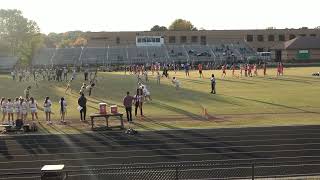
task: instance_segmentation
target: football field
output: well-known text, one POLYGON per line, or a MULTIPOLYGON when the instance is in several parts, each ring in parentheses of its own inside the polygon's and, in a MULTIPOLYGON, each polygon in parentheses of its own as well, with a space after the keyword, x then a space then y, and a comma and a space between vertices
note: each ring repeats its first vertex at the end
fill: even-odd
MULTIPOLYGON (((320 114, 319 96, 320 88, 320 77, 311 77, 312 73, 320 71, 317 67, 303 67, 299 68, 285 68, 284 76, 276 77, 276 69, 268 69, 266 78, 262 76, 262 70, 258 77, 239 77, 239 71, 236 72, 237 77, 232 77, 231 71, 227 71, 227 76, 221 79, 221 71, 204 71, 205 78, 199 78, 198 71, 192 71, 187 79, 183 71, 175 73, 171 70, 169 73, 170 79, 163 77, 159 86, 156 82, 156 78, 149 73, 149 82, 144 82, 151 94, 152 100, 143 104, 144 117, 134 117, 134 128, 141 130, 160 130, 195 128, 245 127, 289 125, 310 125, 319 124, 320 114), (217 79, 217 95, 210 94, 210 77, 213 72, 217 79), (176 90, 171 81, 173 76, 177 77, 181 84, 181 89, 176 90)), ((72 83, 73 92, 65 94, 66 82, 40 81, 38 89, 33 81, 20 83, 12 80, 10 76, 0 75, 1 86, 0 91, 1 96, 13 98, 17 96, 23 95, 23 91, 28 85, 32 85, 31 96, 35 97, 39 105, 40 131, 44 133, 77 133, 90 130, 90 124, 79 122, 79 113, 77 109, 77 100, 79 96, 79 90, 84 78, 81 72, 72 83), (47 126, 44 120, 45 116, 42 107, 45 96, 49 96, 53 103, 53 126, 47 126), (65 97, 68 105, 67 116, 67 125, 59 125, 59 97, 65 97)), ((88 98, 88 105, 87 115, 98 111, 98 103, 105 102, 109 105, 115 104, 119 106, 119 111, 124 112, 122 100, 128 90, 133 96, 137 87, 137 77, 120 72, 99 72, 96 86, 93 90, 93 95, 88 98)), ((118 123, 117 120, 111 123, 118 123)))

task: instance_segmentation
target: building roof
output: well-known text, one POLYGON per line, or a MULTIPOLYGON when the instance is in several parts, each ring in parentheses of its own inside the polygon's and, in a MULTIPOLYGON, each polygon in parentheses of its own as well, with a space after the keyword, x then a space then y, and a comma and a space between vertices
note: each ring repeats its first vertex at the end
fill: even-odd
POLYGON ((284 43, 284 49, 289 50, 306 49, 320 49, 320 38, 318 37, 297 37, 297 38, 290 40, 284 43))

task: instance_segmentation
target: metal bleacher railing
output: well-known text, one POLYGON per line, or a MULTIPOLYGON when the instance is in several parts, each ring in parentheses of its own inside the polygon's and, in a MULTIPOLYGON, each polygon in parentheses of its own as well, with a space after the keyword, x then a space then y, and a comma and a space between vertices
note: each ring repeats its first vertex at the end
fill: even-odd
POLYGON ((128 46, 108 47, 110 46, 103 47, 63 48, 59 48, 55 49, 49 48, 40 49, 38 53, 34 57, 32 62, 34 66, 41 65, 98 65, 106 66, 115 65, 119 65, 143 63, 151 63, 155 62, 166 63, 179 62, 177 63, 208 62, 213 62, 218 64, 231 63, 240 61, 244 62, 249 56, 253 56, 257 54, 244 44, 242 43, 217 43, 210 45, 167 45, 159 47, 146 47, 128 46))
MULTIPOLYGON (((146 166, 130 165, 112 168, 108 167, 90 168, 86 168, 70 169, 66 171, 68 175, 68 180, 91 180, 89 179, 100 180, 110 179, 117 180, 136 179, 151 180, 167 180, 190 179, 248 179, 271 178, 280 178, 297 177, 301 178, 312 177, 320 177, 320 164, 311 162, 307 163, 293 163, 289 162, 273 163, 221 163, 206 162, 208 163, 182 163, 164 164, 156 166, 146 166)), ((23 172, 21 173, 12 173, 0 174, 0 179, 40 179, 40 172, 23 172)))

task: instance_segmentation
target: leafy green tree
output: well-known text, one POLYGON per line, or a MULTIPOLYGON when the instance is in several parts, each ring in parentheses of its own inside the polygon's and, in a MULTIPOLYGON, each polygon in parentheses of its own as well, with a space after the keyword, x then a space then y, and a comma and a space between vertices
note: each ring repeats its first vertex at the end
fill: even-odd
POLYGON ((178 31, 196 31, 197 29, 191 22, 183 19, 176 19, 176 20, 172 22, 173 23, 169 26, 169 30, 178 31))
POLYGON ((85 36, 85 33, 81 31, 67 31, 69 32, 61 33, 49 33, 47 37, 45 39, 45 45, 48 47, 56 47, 60 48, 75 47, 79 47, 84 46, 87 44, 87 40, 85 36))
POLYGON ((156 25, 154 26, 149 30, 152 31, 167 31, 168 30, 167 27, 163 26, 156 25))
POLYGON ((9 43, 10 51, 10 55, 16 56, 20 59, 22 64, 29 64, 36 49, 40 47, 43 41, 43 37, 40 33, 40 29, 35 21, 30 20, 24 17, 23 16, 21 11, 14 9, 10 9, 6 10, 4 9, 0 9, 0 40, 3 40, 9 43))

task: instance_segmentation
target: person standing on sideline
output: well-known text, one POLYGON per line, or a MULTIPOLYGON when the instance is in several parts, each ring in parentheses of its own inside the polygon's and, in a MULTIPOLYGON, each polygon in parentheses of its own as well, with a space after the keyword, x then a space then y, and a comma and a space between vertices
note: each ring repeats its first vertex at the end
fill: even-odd
POLYGON ((45 98, 45 100, 43 104, 44 110, 46 117, 47 124, 52 124, 51 119, 51 106, 52 104, 48 96, 45 98))
POLYGON ((222 73, 221 77, 226 77, 226 73, 227 65, 225 63, 222 67, 222 73))
POLYGON ((88 68, 85 68, 84 73, 85 81, 88 81, 88 76, 89 72, 88 68))
POLYGON ((157 72, 157 84, 159 85, 160 84, 160 80, 161 76, 158 70, 157 72))
POLYGON ((28 86, 24 91, 25 98, 28 99, 29 99, 31 86, 28 86))
POLYGON ((189 72, 189 68, 190 68, 188 63, 184 65, 184 66, 186 77, 189 77, 190 76, 189 72))
POLYGON ((134 95, 135 110, 135 116, 137 116, 137 111, 139 107, 140 110, 140 115, 143 116, 143 112, 142 108, 143 102, 143 96, 142 89, 138 88, 135 97, 134 95))
POLYGON ((14 114, 13 108, 14 110, 14 105, 10 98, 8 98, 6 106, 6 109, 8 117, 8 122, 9 124, 13 124, 14 122, 13 116, 14 114), (11 118, 11 123, 10 121, 11 118))
POLYGON ((235 76, 236 65, 234 63, 231 68, 232 70, 232 77, 236 77, 235 76))
POLYGON ((266 63, 264 63, 263 68, 264 76, 266 76, 267 75, 266 70, 267 72, 267 67, 266 63))
POLYGON ((203 69, 201 62, 199 65, 198 63, 198 69, 200 78, 203 78, 202 68, 203 69))
POLYGON ((125 108, 127 117, 127 121, 130 122, 132 122, 132 109, 133 99, 134 99, 131 95, 130 97, 130 93, 128 91, 127 94, 124 98, 123 100, 123 104, 125 108))
POLYGON ((64 98, 65 97, 61 97, 60 102, 59 100, 60 108, 60 116, 61 114, 60 121, 63 125, 64 124, 66 123, 65 119, 65 115, 67 111, 67 104, 64 98))
POLYGON ((78 104, 80 107, 80 121, 85 121, 86 119, 86 106, 87 100, 84 95, 84 94, 83 92, 78 100, 78 104))
POLYGON ((37 102, 33 99, 35 98, 31 97, 29 102, 29 106, 32 117, 32 120, 33 122, 35 117, 38 122, 37 107, 37 102))
POLYGON ((16 119, 19 119, 20 117, 20 101, 18 97, 16 97, 14 104, 15 109, 16 119))
POLYGON ((2 97, 1 100, 0 105, 1 105, 2 119, 2 123, 4 123, 5 118, 7 114, 6 108, 7 104, 6 98, 2 97))
POLYGON ((216 90, 215 88, 216 82, 216 80, 213 73, 211 79, 210 77, 211 85, 211 92, 212 94, 216 94, 216 90))
POLYGON ((25 101, 22 97, 20 100, 20 107, 21 111, 20 109, 21 117, 22 121, 25 122, 27 121, 28 108, 27 99, 25 101))

